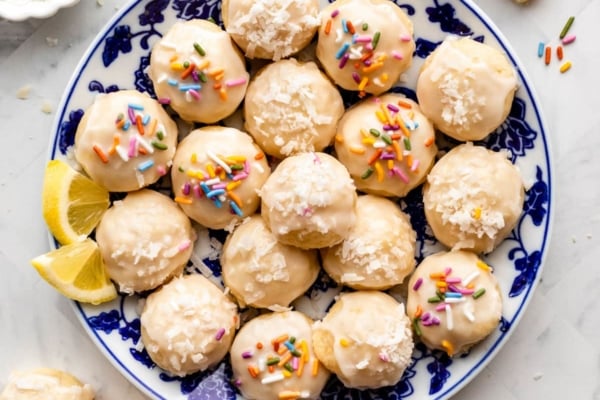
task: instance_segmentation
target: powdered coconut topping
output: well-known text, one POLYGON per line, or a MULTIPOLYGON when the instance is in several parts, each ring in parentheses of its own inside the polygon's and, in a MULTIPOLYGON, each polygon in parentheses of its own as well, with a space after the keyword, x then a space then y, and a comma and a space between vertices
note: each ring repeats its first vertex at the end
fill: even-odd
POLYGON ((483 118, 481 112, 486 105, 485 97, 477 95, 472 87, 472 81, 476 78, 474 74, 466 71, 462 77, 449 73, 444 74, 440 79, 439 87, 443 96, 441 100, 443 107, 441 116, 447 123, 452 125, 461 126, 464 130, 468 130, 471 124, 481 121, 483 118))

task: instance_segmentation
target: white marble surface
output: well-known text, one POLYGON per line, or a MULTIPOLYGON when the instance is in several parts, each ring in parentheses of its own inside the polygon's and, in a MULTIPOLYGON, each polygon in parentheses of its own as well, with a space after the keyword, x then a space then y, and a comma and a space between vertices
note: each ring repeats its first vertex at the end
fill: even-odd
MULTIPOLYGON (((508 38, 526 67, 538 92, 548 125, 555 163, 555 211, 554 232, 541 282, 528 308, 508 343, 478 377, 454 398, 467 400, 484 398, 510 400, 573 398, 600 400, 600 304, 595 297, 600 286, 600 270, 596 261, 600 256, 600 210, 600 188, 596 182, 600 172, 600 158, 594 155, 600 143, 600 100, 599 47, 596 41, 599 34, 600 0, 532 0, 528 6, 518 6, 507 0, 477 0, 478 4, 490 15, 508 38), (559 75, 555 68, 546 68, 536 55, 538 41, 554 39, 569 15, 576 15, 577 42, 567 49, 574 66, 567 74, 559 75)), ((102 7, 90 0, 85 0, 75 7, 62 10, 49 20, 12 23, 0 20, 0 134, 3 152, 0 158, 0 360, 0 388, 11 370, 45 366, 70 370, 98 389, 98 400, 140 400, 146 398, 108 362, 87 336, 67 301, 40 279, 28 261, 49 249, 41 213, 40 191, 53 115, 42 112, 42 107, 49 104, 56 108, 71 72, 96 33, 124 1, 106 0, 102 7), (28 100, 17 100, 16 91, 29 83, 32 87, 28 100)))

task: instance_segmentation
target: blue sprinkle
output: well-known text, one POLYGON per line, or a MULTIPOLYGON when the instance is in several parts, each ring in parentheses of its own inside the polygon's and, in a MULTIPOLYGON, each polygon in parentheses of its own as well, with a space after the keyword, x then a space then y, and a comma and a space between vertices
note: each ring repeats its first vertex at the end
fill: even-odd
POLYGON ((446 292, 445 295, 445 297, 450 298, 461 298, 462 296, 462 294, 457 292, 446 292))
POLYGON ((122 128, 125 132, 126 131, 130 128, 131 124, 130 121, 126 121, 123 126, 122 128))
POLYGON ((295 348, 293 344, 288 341, 287 341, 283 343, 285 344, 284 345, 288 348, 288 350, 292 351, 296 349, 295 348))
POLYGON ((179 86, 179 90, 184 92, 190 90, 190 89, 197 90, 195 91, 201 90, 202 86, 199 84, 180 84, 179 86))
POLYGON ((346 52, 349 48, 350 47, 350 43, 347 42, 343 44, 337 52, 336 55, 336 59, 341 59, 346 52))
POLYGON ((219 199, 215 197, 213 200, 214 201, 214 205, 218 208, 222 208, 222 203, 219 199))
POLYGON ((128 104, 128 107, 131 108, 135 110, 142 111, 144 110, 143 106, 142 106, 138 104, 128 104))
POLYGON ((356 44, 356 39, 358 38, 358 34, 354 33, 356 34, 352 35, 352 44, 356 44))
POLYGON ((545 44, 542 42, 540 42, 538 46, 538 57, 540 58, 544 56, 545 44))
POLYGON ((178 85, 178 81, 174 79, 172 79, 172 78, 168 80, 168 84, 172 86, 176 86, 178 85))
POLYGON ((241 217, 243 217, 243 213, 236 203, 234 201, 230 201, 230 204, 231 208, 235 213, 237 215, 241 217))
POLYGON ((342 19, 342 26, 344 33, 348 33, 349 32, 348 29, 346 19, 342 19))
POLYGON ((207 197, 210 198, 219 196, 226 193, 224 189, 216 189, 218 190, 213 190, 207 193, 206 194, 207 197))
POLYGON ((152 160, 148 160, 139 164, 137 168, 139 172, 144 172, 150 168, 154 165, 154 161, 152 160))
POLYGON ((205 182, 200 182, 200 185, 204 193, 207 194, 210 192, 210 188, 208 186, 205 182))
POLYGON ((142 122, 144 126, 148 124, 149 123, 151 118, 150 115, 146 114, 146 116, 145 114, 142 120, 142 122))

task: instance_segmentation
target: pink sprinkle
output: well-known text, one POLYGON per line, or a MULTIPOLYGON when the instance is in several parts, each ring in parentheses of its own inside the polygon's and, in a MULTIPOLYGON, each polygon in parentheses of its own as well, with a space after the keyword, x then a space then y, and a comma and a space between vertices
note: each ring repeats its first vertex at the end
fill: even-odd
POLYGON ((419 289, 423 282, 423 278, 419 277, 413 286, 413 290, 416 291, 419 289))
POLYGON ((444 273, 447 277, 452 271, 452 268, 450 267, 446 267, 444 271, 444 273))
POLYGON ((292 362, 292 367, 294 370, 298 370, 299 364, 299 358, 297 357, 293 357, 292 362))
POLYGON ((226 183, 218 183, 211 186, 211 190, 226 189, 227 185, 226 183))
POLYGON ((338 15, 339 15, 339 10, 337 9, 335 10, 331 13, 331 17, 334 18, 338 15))
POLYGON ((195 184, 197 185, 194 185, 192 189, 193 189, 193 194, 194 192, 195 197, 200 198, 202 197, 202 193, 203 193, 199 185, 195 184))
POLYGON ((391 52, 391 53, 393 57, 394 58, 398 60, 403 60, 404 57, 403 56, 401 53, 395 50, 391 52))
POLYGON ((190 248, 191 244, 191 242, 190 240, 186 240, 179 245, 178 250, 181 252, 186 250, 190 248))
POLYGON ((129 149, 128 154, 129 158, 132 158, 136 156, 137 150, 137 140, 135 136, 133 136, 130 138, 129 145, 129 149))
POLYGON ((250 172, 250 165, 247 159, 246 161, 245 159, 244 164, 244 170, 243 168, 244 173, 249 174, 250 172))
POLYGON ((403 42, 410 42, 412 39, 411 35, 405 34, 404 34, 400 36, 400 40, 403 42))
POLYGON ((167 172, 167 171, 164 165, 158 165, 156 168, 156 170, 160 177, 161 176, 165 176, 167 172))
POLYGON ((356 83, 360 83, 361 81, 359 74, 356 72, 352 72, 352 77, 356 83))
POLYGON ((381 361, 385 362, 389 362, 390 360, 388 355, 384 353, 379 353, 379 357, 381 361))
POLYGON ((248 174, 244 172, 237 174, 233 177, 233 181, 237 181, 245 179, 248 177, 248 174))
POLYGON ((573 43, 576 39, 576 35, 568 35, 562 39, 562 43, 563 45, 567 45, 573 43))
POLYGON ((188 89, 188 91, 187 91, 194 99, 198 101, 201 100, 201 94, 197 91, 194 89, 188 89))
POLYGON ((365 46, 366 50, 370 51, 374 50, 373 49, 372 43, 367 43, 365 46))
POLYGON ((431 321, 432 324, 434 325, 438 325, 440 324, 440 320, 439 318, 434 316, 431 321))
POLYGON ((303 216, 308 217, 312 216, 312 215, 314 211, 312 208, 308 207, 306 207, 303 211, 303 216))
POLYGON ((390 111, 394 112, 396 112, 400 111, 399 107, 396 106, 396 105, 389 103, 388 105, 387 103, 387 107, 390 111))
POLYGON ((247 359, 251 358, 253 355, 254 354, 250 351, 246 351, 242 353, 242 358, 247 359))
POLYGON ((341 59, 338 65, 339 69, 343 69, 345 66, 349 58, 349 54, 347 52, 341 59))
POLYGON ((243 85, 247 82, 246 78, 242 77, 240 78, 234 79, 226 81, 225 84, 226 87, 233 87, 243 85))
POLYGON ((225 333, 225 329, 224 328, 220 328, 217 332, 215 336, 215 339, 218 341, 220 341, 223 337, 225 333))
POLYGON ((190 194, 191 188, 190 184, 191 183, 187 182, 183 185, 182 189, 182 193, 187 196, 190 194))
POLYGON ((409 181, 409 179, 407 175, 401 170, 396 166, 392 168, 392 170, 404 183, 408 183, 409 181))
POLYGON ((370 43, 372 40, 373 39, 369 36, 368 36, 362 35, 364 36, 359 36, 354 39, 354 42, 357 43, 370 43))
POLYGON ((159 98, 158 101, 161 104, 165 105, 169 105, 171 103, 171 99, 169 98, 159 98))
POLYGON ((242 385, 242 382, 239 378, 235 380, 234 384, 238 387, 242 385))
POLYGON ((429 321, 430 317, 431 319, 431 314, 429 312, 426 312, 422 315, 421 320, 424 322, 429 321))
POLYGON ((448 277, 444 280, 449 284, 453 284, 462 282, 460 277, 448 277))
POLYGON ((439 312, 441 311, 445 311, 446 306, 447 304, 445 303, 442 303, 438 304, 435 308, 435 310, 439 312))
POLYGON ((420 162, 419 160, 414 160, 411 166, 411 171, 414 172, 418 169, 420 162))
POLYGON ((128 110, 128 115, 132 124, 135 124, 136 122, 136 117, 135 112, 133 108, 129 107, 128 110))
POLYGON ((314 156, 313 160, 314 164, 321 164, 321 160, 317 154, 315 153, 313 153, 313 158, 314 156))

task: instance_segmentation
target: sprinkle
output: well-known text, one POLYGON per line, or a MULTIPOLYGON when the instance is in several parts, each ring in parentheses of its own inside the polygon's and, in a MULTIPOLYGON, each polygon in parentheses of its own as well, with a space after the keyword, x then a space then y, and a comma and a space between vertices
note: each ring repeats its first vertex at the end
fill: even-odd
POLYGON ((284 367, 292 358, 292 354, 288 351, 286 349, 285 355, 282 357, 277 365, 277 366, 282 367, 284 367))
POLYGON ((335 18, 338 14, 339 16, 339 10, 337 9, 335 10, 331 13, 331 18, 335 18))
POLYGON ((345 66, 350 56, 347 52, 346 54, 344 54, 340 61, 338 65, 339 69, 343 69, 345 66))
POLYGON ((129 157, 127 153, 122 147, 118 146, 115 149, 116 152, 123 161, 125 162, 129 161, 129 157))
POLYGON ((575 18, 574 16, 570 16, 566 22, 559 36, 560 39, 563 39, 567 34, 573 23, 575 18))
POLYGON ((347 339, 345 338, 341 338, 339 342, 342 347, 348 347, 349 345, 349 343, 347 339))
POLYGON ((567 45, 572 43, 576 40, 576 36, 574 35, 569 35, 562 39, 562 41, 561 41, 563 45, 567 45))
POLYGON ((445 307, 446 317, 447 329, 451 331, 452 329, 453 331, 453 317, 452 310, 450 306, 451 305, 446 304, 445 307))
POLYGON ((361 82, 359 74, 357 72, 353 72, 352 75, 353 80, 357 83, 357 84, 361 82))
POLYGON ((182 73, 181 72, 180 78, 185 80, 186 79, 190 76, 191 76, 194 71, 195 73, 196 68, 196 64, 194 63, 190 63, 182 73))
POLYGON ((195 42, 193 45, 193 46, 197 53, 201 56, 205 56, 206 54, 205 50, 202 47, 199 43, 195 42))
POLYGON ((376 161, 375 165, 375 169, 377 176, 377 181, 379 182, 383 182, 384 178, 384 172, 382 167, 380 163, 376 161))
POLYGON ((373 35, 372 46, 373 50, 375 50, 377 46, 381 36, 381 33, 379 32, 375 32, 374 37, 373 35))
POLYGON ((452 283, 457 284, 457 283, 461 283, 461 278, 457 277, 447 277, 445 280, 448 284, 452 283))
POLYGON ((165 144, 160 142, 154 141, 152 141, 151 144, 153 147, 159 150, 167 150, 168 148, 169 147, 165 144))
POLYGON ((302 376, 302 375, 304 368, 305 360, 304 362, 304 357, 300 357, 299 359, 297 369, 296 367, 297 375, 298 377, 302 376))
POLYGON ((538 47, 538 57, 541 58, 545 55, 544 54, 545 44, 543 42, 539 42, 538 47))
MULTIPOLYGON (((136 140, 142 147, 146 152, 152 154, 154 153, 154 149, 150 143, 139 135, 136 135, 135 138, 136 140)), ((141 151, 143 149, 139 149, 141 153, 141 151)))
POLYGON ((379 137, 381 134, 381 132, 376 129, 373 128, 369 130, 369 132, 372 136, 377 137, 379 137))
POLYGON ((464 307, 463 309, 463 313, 467 319, 471 322, 474 322, 475 318, 471 310, 464 307))
POLYGON ((545 50, 545 64, 548 65, 550 64, 551 60, 551 52, 552 50, 550 46, 547 46, 545 50))
POLYGON ((476 266, 485 271, 490 272, 492 271, 492 268, 484 262, 480 260, 477 260, 476 266))
POLYGON ((252 378, 257 378, 259 374, 259 372, 258 368, 254 365, 252 365, 252 364, 248 366, 248 371, 250 374, 252 378))
POLYGON ((362 25, 362 29, 363 31, 367 31, 368 29, 368 25, 367 23, 363 23, 362 25))
POLYGON ((420 304, 416 306, 415 316, 416 318, 420 318, 422 316, 423 312, 423 310, 420 304))
POLYGON ((285 377, 283 373, 282 372, 278 372, 278 373, 268 376, 262 379, 261 382, 263 384, 269 384, 273 383, 278 382, 285 379, 285 377))
POLYGON ((229 174, 232 172, 231 168, 227 165, 228 164, 218 157, 212 152, 211 151, 207 151, 206 153, 208 157, 221 167, 229 174))
POLYGON ((407 151, 411 151, 411 143, 409 138, 405 138, 403 142, 404 142, 404 146, 407 151))
POLYGON ((278 399, 283 400, 293 400, 298 399, 301 395, 300 391, 295 391, 285 390, 278 393, 278 399))
POLYGON ((280 358, 278 357, 271 357, 267 359, 266 364, 268 366, 273 366, 278 364, 280 360, 280 358))
POLYGON ((410 169, 412 172, 416 172, 418 169, 418 165, 419 167, 420 161, 418 160, 414 160, 412 163, 411 167, 410 165, 410 169))
POLYGON ((233 87, 243 85, 247 82, 247 79, 243 77, 235 79, 233 79, 226 81, 225 84, 226 87, 233 87))
POLYGON ((350 146, 349 149, 352 153, 360 155, 364 154, 366 150, 363 146, 350 146))
POLYGON ((369 158, 367 162, 368 162, 369 165, 373 165, 381 155, 383 151, 381 150, 383 149, 378 148, 369 158))
POLYGON ((144 109, 144 107, 142 105, 133 103, 129 103, 128 106, 131 109, 139 111, 143 111, 144 109))
POLYGON ((138 165, 137 169, 141 172, 144 172, 151 168, 153 165, 154 167, 154 161, 152 160, 146 160, 138 165))
POLYGON ((447 340, 442 340, 441 344, 444 349, 448 355, 452 356, 454 353, 454 348, 451 343, 447 340))
POLYGON ((358 90, 363 91, 367 85, 369 78, 367 77, 363 77, 360 82, 358 86, 358 90))
POLYGON ((312 376, 317 376, 317 375, 319 371, 319 361, 318 359, 314 359, 312 364, 312 368, 311 372, 312 376))
POLYGON ((223 189, 215 189, 217 190, 212 190, 205 194, 209 198, 217 197, 223 194, 225 194, 225 190, 223 189))
POLYGON ((383 140, 386 144, 391 145, 392 145, 392 141, 390 137, 388 135, 384 134, 381 136, 381 140, 383 140))
POLYGON ((435 307, 435 311, 439 312, 444 311, 445 311, 446 303, 442 303, 440 304, 435 307))
POLYGON ((93 148, 94 152, 95 152, 104 164, 108 163, 109 159, 108 161, 107 155, 104 152, 98 145, 94 145, 93 148))
POLYGON ((215 340, 220 341, 223 337, 225 334, 225 330, 224 328, 220 328, 217 332, 215 336, 215 340))
POLYGON ((394 150, 396 154, 396 158, 398 161, 402 161, 403 158, 402 153, 400 146, 397 141, 393 141, 392 144, 394 150))
POLYGON ((562 64, 560 68, 560 72, 563 73, 567 72, 572 66, 572 63, 569 61, 568 61, 563 64, 562 64))
POLYGON ((421 286, 423 282, 423 280, 420 276, 414 284, 412 289, 415 291, 417 291, 421 286))
POLYGON ((187 93, 197 101, 201 100, 201 95, 197 90, 193 89, 188 89, 186 93, 187 93))
POLYGON ((412 36, 407 34, 404 34, 400 36, 400 40, 403 42, 410 42, 412 40, 412 36))
POLYGON ((466 278, 462 282, 464 286, 466 286, 470 283, 481 274, 480 273, 479 271, 475 271, 472 273, 466 278))
POLYGON ((192 243, 190 240, 185 240, 179 245, 178 249, 181 253, 182 252, 190 248, 192 243))
POLYGON ((481 288, 475 292, 472 296, 475 299, 477 299, 485 294, 486 291, 485 288, 481 288))
POLYGON ((394 166, 393 171, 404 183, 409 183, 409 179, 407 175, 402 170, 397 167, 395 167, 394 166))
POLYGON ((258 350, 261 350, 263 348, 263 344, 261 342, 257 342, 256 345, 255 345, 258 350))
POLYGON ((199 84, 180 84, 179 86, 179 90, 183 92, 184 92, 188 91, 192 89, 197 91, 200 90, 201 90, 202 86, 199 84))
POLYGON ((563 47, 559 45, 557 48, 557 57, 560 62, 562 60, 564 56, 563 51, 563 47))
POLYGON ((338 60, 342 58, 342 57, 350 47, 350 43, 346 42, 338 49, 338 50, 335 56, 338 60))
POLYGON ((374 168, 370 167, 361 175, 361 179, 367 179, 373 174, 374 170, 374 168))
POLYGON ((189 195, 191 190, 191 186, 189 182, 186 182, 182 187, 182 194, 186 196, 188 196, 189 195))
POLYGON ((414 318, 413 321, 413 327, 416 335, 418 336, 422 336, 422 332, 420 327, 419 324, 419 318, 414 318))
POLYGON ((442 301, 442 299, 441 298, 437 296, 434 296, 427 299, 428 303, 438 303, 442 301))

